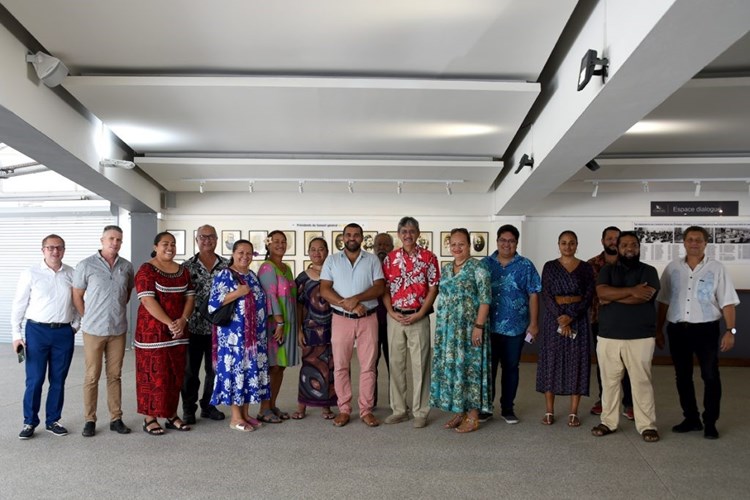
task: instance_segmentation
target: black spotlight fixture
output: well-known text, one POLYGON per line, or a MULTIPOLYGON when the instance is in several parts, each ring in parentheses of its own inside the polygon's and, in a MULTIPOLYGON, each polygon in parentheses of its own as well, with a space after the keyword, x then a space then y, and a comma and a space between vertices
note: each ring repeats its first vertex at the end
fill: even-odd
POLYGON ((590 160, 592 161, 587 162, 585 166, 592 172, 596 171, 600 169, 600 165, 594 160, 590 160))
POLYGON ((523 154, 521 158, 518 166, 514 173, 515 174, 517 174, 526 166, 533 168, 534 163, 534 159, 528 155, 527 154, 523 154))
POLYGON ((597 50, 589 49, 584 56, 581 61, 577 90, 580 91, 588 84, 593 75, 601 75, 603 84, 608 74, 608 66, 609 62, 607 58, 598 58, 597 50))

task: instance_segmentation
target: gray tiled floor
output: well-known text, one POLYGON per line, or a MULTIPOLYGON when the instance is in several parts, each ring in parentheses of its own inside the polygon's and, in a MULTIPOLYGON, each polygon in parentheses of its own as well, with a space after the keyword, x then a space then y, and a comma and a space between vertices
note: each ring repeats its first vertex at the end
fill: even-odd
MULTIPOLYGON (((127 352, 123 380, 125 420, 135 431, 124 437, 107 430, 104 394, 100 394, 100 422, 96 438, 82 438, 81 388, 83 353, 77 348, 68 382, 63 422, 72 434, 61 438, 42 431, 29 441, 17 440, 22 421, 23 368, 17 364, 8 344, 0 346, 0 498, 116 498, 120 497, 217 498, 501 498, 748 498, 746 476, 750 466, 750 425, 746 416, 750 401, 746 383, 749 368, 723 368, 724 400, 719 441, 704 440, 701 432, 675 436, 668 429, 680 420, 671 366, 654 367, 658 418, 663 441, 652 445, 642 442, 631 422, 624 421, 618 433, 602 438, 591 437, 590 429, 598 421, 587 413, 593 398, 583 399, 581 428, 566 427, 567 398, 559 398, 557 423, 549 428, 539 423, 544 411, 543 396, 534 392, 535 364, 523 364, 516 410, 522 423, 511 426, 496 418, 473 434, 459 435, 440 428, 447 415, 433 410, 429 427, 415 430, 409 423, 369 429, 355 417, 350 425, 338 430, 319 417, 319 410, 311 410, 306 419, 266 427, 246 435, 229 429, 227 422, 199 422, 191 433, 171 432, 157 439, 140 431, 140 418, 135 412, 133 353, 127 352)), ((294 409, 297 369, 288 369, 279 405, 288 410, 294 409)), ((381 372, 381 407, 375 413, 382 419, 390 413, 382 404, 387 399, 386 382, 381 372)))

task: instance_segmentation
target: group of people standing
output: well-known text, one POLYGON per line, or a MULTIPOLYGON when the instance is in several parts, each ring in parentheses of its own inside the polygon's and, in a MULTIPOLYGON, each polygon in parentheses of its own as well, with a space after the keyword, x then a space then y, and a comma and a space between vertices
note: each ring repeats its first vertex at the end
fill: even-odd
POLYGON ((377 363, 384 352, 389 373, 390 414, 384 423, 397 424, 412 419, 415 429, 428 426, 430 407, 452 413, 443 427, 461 433, 472 432, 493 415, 497 373, 501 369, 500 415, 509 425, 520 422, 513 407, 519 383, 519 365, 524 343, 539 343, 536 389, 545 396, 544 425, 555 423, 555 396, 571 396, 567 425, 578 428, 580 398, 589 394, 591 339, 597 352, 600 396, 591 411, 602 419, 591 433, 599 437, 618 429, 622 391, 625 416, 633 419, 645 442, 659 441, 650 366, 655 346, 663 347, 665 323, 685 420, 673 428, 676 433, 703 430, 706 438, 718 438, 720 387, 717 352, 733 348, 738 297, 723 266, 705 255, 708 233, 697 225, 684 230, 686 257, 668 264, 660 281, 655 268, 641 262, 638 234, 608 227, 602 233, 603 252, 586 262, 576 258, 577 234, 566 230, 557 237, 560 257, 545 264, 540 278, 532 262, 518 253, 519 229, 508 224, 497 230, 497 250, 480 261, 470 257, 470 233, 462 227, 450 231, 451 262, 440 268, 435 254, 419 245, 419 222, 410 216, 398 222, 399 249, 385 232, 374 238, 374 253, 362 251, 363 229, 354 222, 343 227, 343 251, 330 255, 325 238, 309 241, 310 266, 295 278, 283 261, 287 243, 284 231, 271 231, 266 242, 266 255, 257 275, 249 268, 257 251, 249 240, 235 240, 229 261, 216 254, 216 229, 208 224, 197 229, 198 252, 183 264, 175 262, 175 239, 168 231, 156 235, 151 259, 134 272, 132 264, 118 255, 123 231, 115 225, 104 228, 101 250, 72 269, 61 262, 66 248, 62 238, 51 234, 42 241, 43 262, 22 273, 12 311, 14 350, 27 356, 22 439, 30 439, 39 423, 42 383, 50 370, 45 429, 59 436, 68 432, 60 423, 65 381, 73 352, 73 338, 80 319, 86 363, 83 436, 95 436, 97 391, 104 356, 111 430, 125 435, 131 431, 122 421, 120 377, 125 346, 126 307, 134 286, 140 301, 135 332, 136 390, 143 431, 156 437, 168 430, 189 431, 200 407, 200 418, 224 420, 220 405, 230 407, 230 428, 248 433, 265 424, 305 418, 309 407, 321 407, 321 416, 340 428, 350 422, 352 411, 351 361, 355 345, 360 368, 358 399, 359 420, 376 428, 377 363), (278 408, 277 401, 286 368, 300 363, 297 406, 291 414, 278 408), (698 355, 706 392, 701 422, 692 381, 692 355, 698 355), (227 321, 209 321, 209 317, 225 309, 227 321), (407 402, 407 372, 411 372, 412 400, 407 402), (261 405, 258 415, 250 416, 249 405, 261 405), (723 317, 728 330, 721 336, 719 321, 723 317), (436 323, 432 339, 430 317, 434 311, 436 323), (200 392, 201 364, 205 375, 200 392), (26 318, 25 340, 20 329, 26 318), (181 396, 183 414, 177 414, 181 396))

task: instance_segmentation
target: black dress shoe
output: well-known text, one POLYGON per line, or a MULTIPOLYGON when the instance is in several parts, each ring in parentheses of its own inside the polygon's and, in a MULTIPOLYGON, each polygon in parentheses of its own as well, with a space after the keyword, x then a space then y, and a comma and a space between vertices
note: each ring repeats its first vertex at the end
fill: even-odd
POLYGON ((117 420, 110 422, 110 430, 115 431, 119 434, 127 434, 131 432, 131 429, 125 425, 121 419, 117 419, 117 420))
POLYGON ((212 420, 225 420, 225 415, 214 406, 209 406, 206 408, 201 410, 201 418, 208 418, 212 420))
POLYGON ((676 425, 672 427, 672 432, 679 433, 685 433, 693 431, 698 431, 703 430, 703 426, 700 421, 696 421, 688 419, 684 419, 681 423, 676 425))
POLYGON ((196 423, 196 417, 194 413, 184 413, 182 419, 187 425, 195 425, 196 423))
POLYGON ((83 438, 84 437, 91 437, 95 436, 95 422, 93 421, 86 421, 82 433, 83 438))
POLYGON ((704 438, 714 440, 719 438, 719 434, 717 429, 716 428, 715 424, 711 423, 707 423, 705 424, 704 433, 704 438))

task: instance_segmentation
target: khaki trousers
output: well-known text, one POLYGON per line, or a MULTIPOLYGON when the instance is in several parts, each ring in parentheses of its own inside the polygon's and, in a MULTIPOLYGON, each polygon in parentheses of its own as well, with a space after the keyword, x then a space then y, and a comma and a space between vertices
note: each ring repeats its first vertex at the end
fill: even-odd
POLYGON ((407 352, 411 363, 412 379, 412 404, 411 409, 414 417, 426 418, 429 413, 431 344, 430 339, 430 321, 428 316, 410 325, 403 325, 388 315, 387 321, 388 329, 388 342, 390 373, 390 398, 391 408, 394 415, 405 415, 407 411, 406 401, 407 381, 407 352))
POLYGON ((110 422, 122 418, 121 401, 121 374, 127 335, 123 334, 110 336, 96 336, 83 332, 85 363, 85 372, 83 386, 84 420, 96 422, 96 415, 99 381, 102 369, 102 357, 106 360, 107 399, 110 416, 110 422))
POLYGON ((632 389, 634 415, 636 428, 639 434, 648 429, 657 430, 655 406, 651 372, 652 361, 655 345, 655 338, 650 338, 627 340, 612 339, 599 337, 597 345, 597 356, 602 379, 602 406, 601 423, 613 430, 617 429, 620 416, 619 409, 621 397, 621 381, 626 369, 629 376, 632 389))

